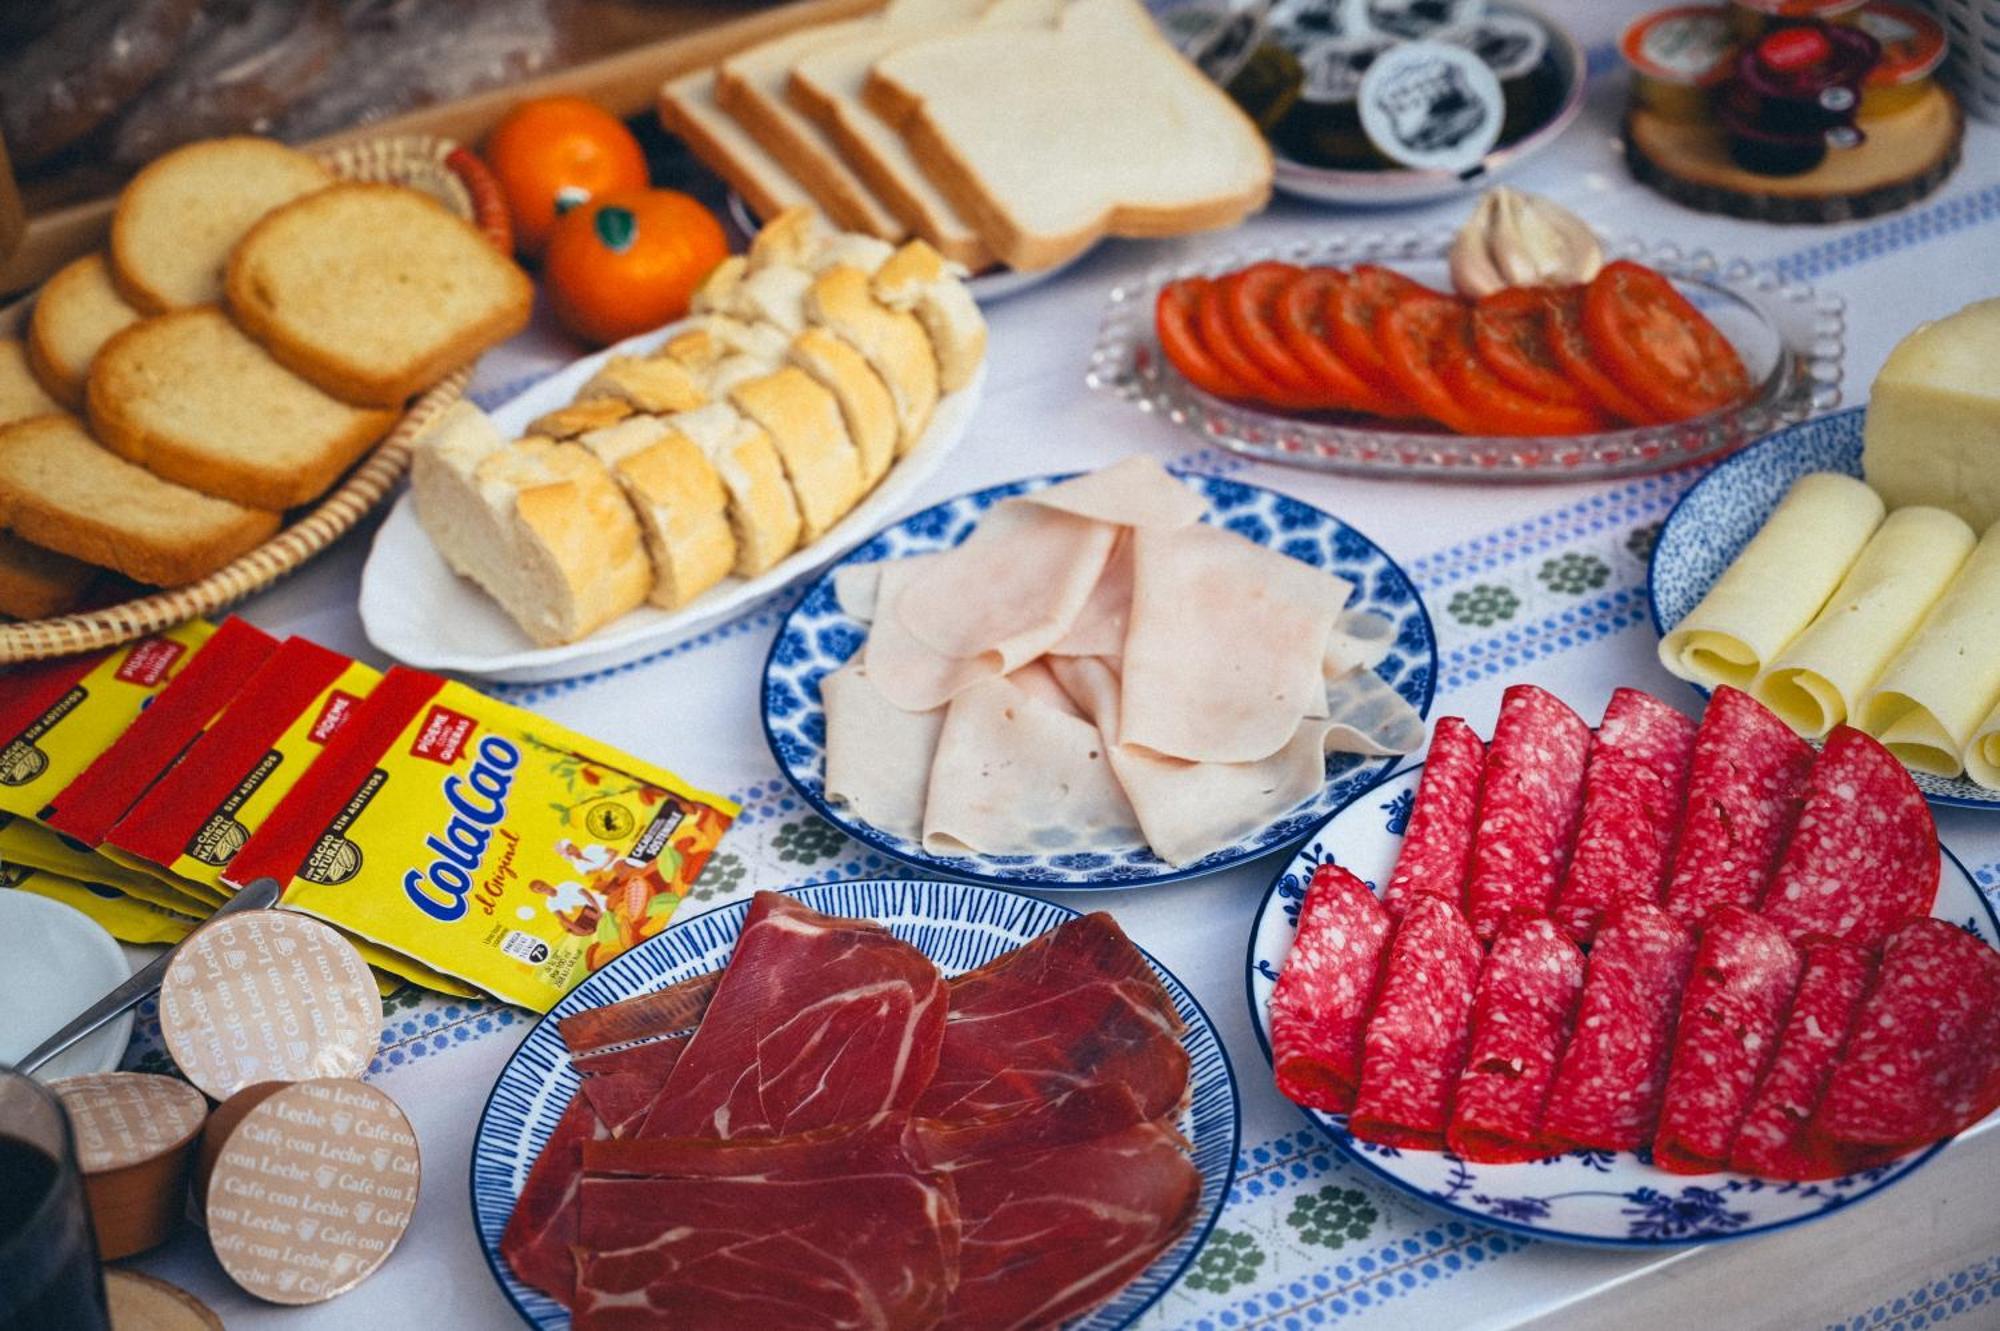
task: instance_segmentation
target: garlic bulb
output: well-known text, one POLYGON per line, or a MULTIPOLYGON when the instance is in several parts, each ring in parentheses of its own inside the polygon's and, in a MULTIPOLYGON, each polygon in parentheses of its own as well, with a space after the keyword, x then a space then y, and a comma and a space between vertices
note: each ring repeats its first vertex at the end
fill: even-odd
POLYGON ((1454 286, 1464 297, 1479 298, 1508 287, 1566 285, 1590 281, 1603 265, 1603 252, 1595 235, 1582 219, 1546 198, 1500 186, 1485 192, 1450 247, 1449 264, 1454 286))

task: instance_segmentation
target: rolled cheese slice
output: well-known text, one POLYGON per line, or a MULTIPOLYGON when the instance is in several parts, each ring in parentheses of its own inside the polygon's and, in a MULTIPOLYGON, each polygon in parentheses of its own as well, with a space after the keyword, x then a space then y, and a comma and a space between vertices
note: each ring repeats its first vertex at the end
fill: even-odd
POLYGON ((1658 652, 1663 665, 1670 673, 1710 688, 1725 684, 1748 690, 1766 663, 1772 661, 1819 613, 1882 520, 1885 504, 1865 483, 1843 474, 1820 472, 1800 477, 1760 530, 1692 611, 1663 637, 1658 652))
POLYGON ((2000 697, 2000 522, 1990 527, 1935 605, 1862 701, 1857 724, 1913 769, 1951 778, 1962 774, 1966 749, 2000 697))
POLYGON ((1910 507, 1889 513, 1819 615, 1757 678, 1750 692, 1801 735, 1816 739, 1845 721, 1869 686, 1908 639, 1977 543, 1973 530, 1958 516, 1935 507, 1910 507))
POLYGON ((2000 790, 2000 702, 1996 702, 1976 730, 1972 732, 1972 743, 1965 745, 1965 774, 1989 790, 2000 790))

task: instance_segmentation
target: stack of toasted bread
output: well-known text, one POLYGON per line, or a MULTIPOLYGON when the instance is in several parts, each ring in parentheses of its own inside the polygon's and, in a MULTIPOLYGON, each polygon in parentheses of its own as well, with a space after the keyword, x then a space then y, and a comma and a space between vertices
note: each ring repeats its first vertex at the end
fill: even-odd
POLYGON ((196 581, 274 534, 285 511, 315 500, 393 426, 409 398, 527 323, 531 285, 476 229, 418 190, 339 180, 316 159, 265 139, 246 137, 199 142, 164 156, 138 174, 118 200, 107 250, 78 259, 48 281, 34 302, 25 340, 0 343, 0 614, 38 618, 73 605, 100 567, 155 586, 196 581))
POLYGON ((922 239, 898 247, 862 234, 832 232, 809 207, 784 211, 757 235, 747 255, 730 257, 711 274, 693 299, 694 315, 647 356, 611 356, 568 404, 533 421, 525 438, 505 441, 482 413, 461 403, 416 443, 412 483, 419 519, 450 567, 481 585, 540 646, 573 642, 641 604, 681 608, 729 575, 755 577, 824 535, 923 437, 940 398, 969 384, 984 356, 985 326, 955 267, 922 239))
POLYGON ((800 203, 813 203, 838 225, 891 243, 914 235, 974 273, 999 261, 1020 271, 1050 267, 1081 252, 1102 235, 1159 236, 1232 225, 1265 204, 1272 176, 1271 155, 1254 123, 1161 37, 1141 0, 891 0, 875 15, 802 29, 670 80, 660 92, 660 117, 763 218, 800 203))

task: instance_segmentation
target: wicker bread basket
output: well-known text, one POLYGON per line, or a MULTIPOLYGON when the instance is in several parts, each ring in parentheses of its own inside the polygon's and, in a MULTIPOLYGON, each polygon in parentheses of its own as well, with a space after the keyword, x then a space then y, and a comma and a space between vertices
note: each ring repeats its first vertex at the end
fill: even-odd
MULTIPOLYGON (((121 644, 199 616, 214 614, 275 583, 330 546, 389 496, 408 465, 412 440, 462 394, 473 373, 470 365, 452 373, 412 401, 392 431, 329 491, 268 541, 201 580, 99 608, 34 621, 0 622, 0 664, 57 657, 121 644)), ((511 231, 505 207, 479 159, 450 140, 425 135, 368 139, 318 152, 317 156, 342 178, 403 184, 432 194, 458 215, 474 222, 502 252, 511 252, 511 231)), ((25 302, 7 314, 17 324, 26 308, 25 302)))

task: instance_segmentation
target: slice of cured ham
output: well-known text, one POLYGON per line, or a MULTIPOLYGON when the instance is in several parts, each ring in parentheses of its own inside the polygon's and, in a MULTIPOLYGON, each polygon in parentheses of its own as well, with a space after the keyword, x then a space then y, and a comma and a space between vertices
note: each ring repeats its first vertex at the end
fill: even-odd
POLYGON ((1338 865, 1327 863, 1314 872, 1301 907, 1296 935, 1269 1003, 1274 1072, 1278 1090, 1295 1103, 1329 1112, 1350 1112, 1362 1074, 1363 1039, 1388 950, 1393 923, 1387 910, 1365 883, 1338 865))
POLYGON ((757 893, 734 953, 699 1028, 637 1132, 638 1136, 737 1138, 800 1132, 910 1108, 932 1078, 944 1029, 947 1001, 943 982, 929 959, 876 924, 824 915, 777 893, 757 893))
POLYGON ((1553 904, 1581 814, 1586 760, 1591 737, 1590 728, 1559 698, 1533 685, 1514 685, 1505 692, 1483 772, 1478 828, 1466 894, 1466 913, 1482 942, 1490 942, 1512 916, 1544 916, 1553 904))
POLYGON ((609 1132, 586 1096, 577 1093, 566 1108, 533 1163, 501 1237, 500 1252, 517 1278, 569 1307, 573 1303, 576 1275, 573 1247, 579 1235, 579 1195, 583 1172, 582 1151, 585 1142, 609 1139, 609 1132))
POLYGON ((1876 949, 1902 920, 1931 913, 1942 869, 1935 824, 1926 800, 1903 764, 1877 741, 1848 726, 1833 729, 1808 776, 1802 812, 1761 905, 1762 913, 1796 941, 1814 932, 1847 939, 1876 949))
POLYGON ((1199 1200, 1202 1181, 1178 1132, 1147 1117, 1135 1097, 1122 1086, 1108 1083, 1069 1092, 1010 1115, 982 1117, 954 1124, 917 1122, 925 1160, 954 1184, 962 1227, 958 1283, 939 1331, 1035 1331, 1056 1327, 1122 1289, 1190 1228, 1199 1200))
POLYGON ((1398 919, 1418 895, 1435 895, 1460 906, 1473 848, 1486 745, 1462 718, 1446 716, 1437 722, 1396 864, 1384 893, 1384 905, 1398 919))
POLYGON ((762 1141, 639 1140, 590 1142, 585 1149, 580 1256, 573 1324, 578 1331, 740 1331, 744 1328, 784 1328, 788 1331, 918 1331, 938 1325, 951 1293, 960 1244, 952 1183, 921 1164, 911 1148, 906 1117, 898 1115, 762 1141))
POLYGON ((1179 1037, 1183 1029, 1169 995, 1145 957, 1107 913, 1097 912, 1065 923, 951 982, 948 1016, 936 1072, 913 1112, 926 1119, 953 1121, 1022 1110, 1080 1088, 1106 1084, 1126 1088, 1136 1097, 1145 1119, 1176 1113, 1187 1093, 1189 1064, 1179 1037))
POLYGON ((1170 530, 1139 529, 1134 535, 1134 590, 1123 663, 1124 690, 1120 730, 1125 742, 1190 761, 1248 762, 1270 756, 1287 743, 1324 688, 1323 659, 1330 632, 1352 589, 1351 584, 1224 529, 1198 524, 1170 530))

